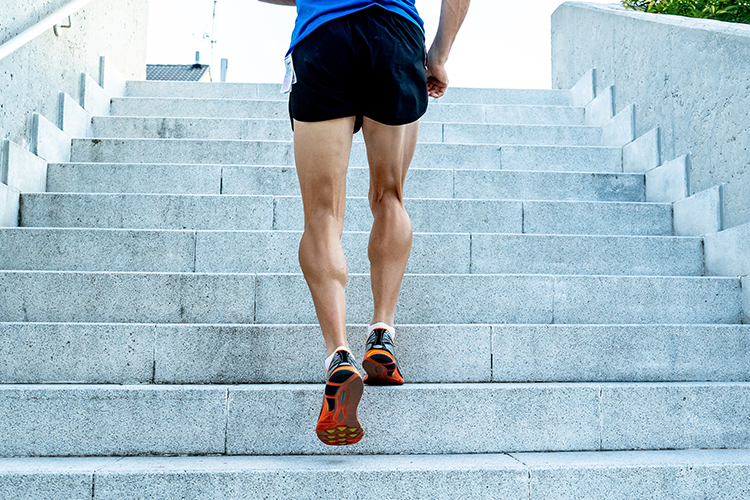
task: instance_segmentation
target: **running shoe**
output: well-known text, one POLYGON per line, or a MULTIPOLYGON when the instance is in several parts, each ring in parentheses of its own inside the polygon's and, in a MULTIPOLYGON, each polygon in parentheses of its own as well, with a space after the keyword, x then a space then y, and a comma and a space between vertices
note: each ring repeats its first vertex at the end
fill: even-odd
POLYGON ((355 444, 363 438, 364 431, 357 417, 357 407, 363 393, 363 382, 359 372, 356 368, 354 358, 348 351, 342 349, 335 352, 327 374, 327 379, 323 404, 316 428, 317 436, 324 444, 334 446, 355 444))
POLYGON ((371 385, 403 385, 404 381, 397 364, 392 336, 388 330, 383 328, 376 328, 371 332, 366 344, 366 354, 363 360, 362 365, 366 373, 364 383, 371 385))

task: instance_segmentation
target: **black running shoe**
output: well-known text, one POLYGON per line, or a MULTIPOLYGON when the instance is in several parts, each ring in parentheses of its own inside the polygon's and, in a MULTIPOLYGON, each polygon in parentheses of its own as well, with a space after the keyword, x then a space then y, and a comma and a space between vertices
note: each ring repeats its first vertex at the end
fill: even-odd
POLYGON ((371 385, 403 385, 404 381, 397 364, 392 336, 388 330, 379 328, 372 331, 366 343, 366 354, 363 360, 362 365, 366 373, 364 383, 371 385))

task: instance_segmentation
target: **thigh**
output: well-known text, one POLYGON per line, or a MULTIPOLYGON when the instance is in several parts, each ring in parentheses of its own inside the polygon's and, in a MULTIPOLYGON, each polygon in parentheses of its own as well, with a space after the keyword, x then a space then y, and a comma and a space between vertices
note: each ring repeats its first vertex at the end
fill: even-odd
POLYGON ((370 171, 370 202, 383 196, 386 192, 395 193, 399 198, 403 198, 403 187, 406 175, 416 147, 419 127, 419 121, 399 126, 392 126, 380 123, 365 117, 362 130, 366 144, 368 160, 370 171))
POLYGON ((346 175, 352 143, 352 129, 355 117, 346 117, 338 119, 311 123, 295 121, 294 143, 296 167, 301 189, 305 216, 305 226, 316 221, 318 217, 334 217, 343 227, 346 191, 346 175))

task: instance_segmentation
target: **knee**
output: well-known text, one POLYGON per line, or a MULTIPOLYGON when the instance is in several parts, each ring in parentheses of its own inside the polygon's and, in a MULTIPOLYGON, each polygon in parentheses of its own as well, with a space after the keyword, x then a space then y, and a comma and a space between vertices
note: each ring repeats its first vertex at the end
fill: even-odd
POLYGON ((403 189, 399 186, 395 186, 388 186, 371 188, 368 196, 371 210, 375 214, 383 210, 390 211, 406 212, 403 203, 403 189))

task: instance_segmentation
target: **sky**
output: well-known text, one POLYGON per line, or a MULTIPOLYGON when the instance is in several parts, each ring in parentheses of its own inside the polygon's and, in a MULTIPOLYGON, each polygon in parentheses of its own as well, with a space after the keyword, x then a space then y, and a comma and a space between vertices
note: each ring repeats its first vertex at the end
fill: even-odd
MULTIPOLYGON (((228 58, 227 82, 280 83, 284 75, 283 57, 288 48, 296 14, 294 7, 267 4, 254 0, 216 0, 215 22, 213 22, 214 0, 150 0, 147 58, 148 64, 189 64, 195 62, 195 51, 201 51, 201 63, 210 64, 212 32, 215 40, 213 54, 214 80, 219 81, 220 58, 228 58)), ((446 66, 452 86, 507 88, 551 88, 550 16, 562 2, 558 0, 473 0, 464 24, 459 33, 446 66)), ((416 0, 416 6, 424 21, 428 48, 437 29, 441 0, 416 0)), ((612 0, 585 0, 591 3, 613 3, 612 0)))

